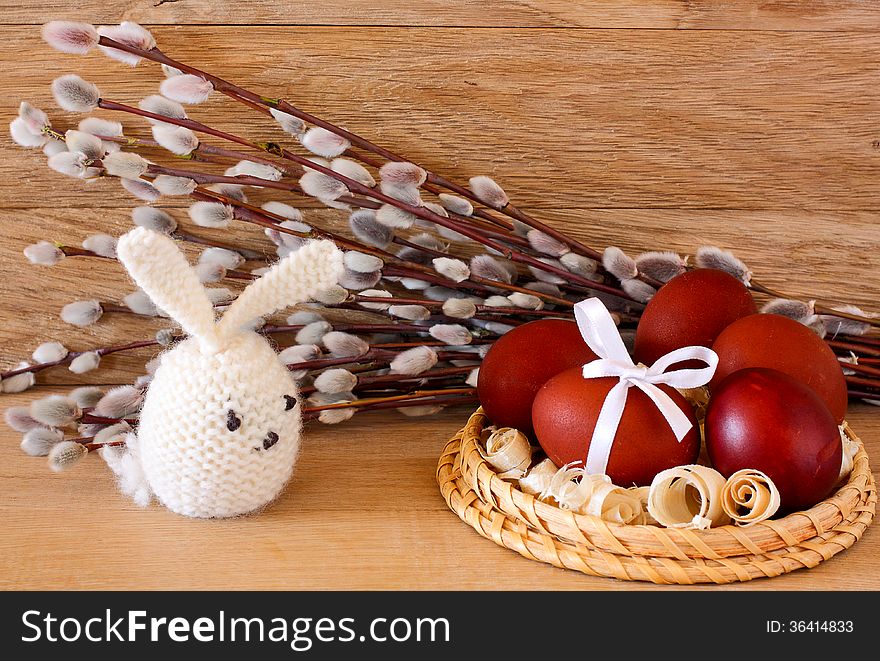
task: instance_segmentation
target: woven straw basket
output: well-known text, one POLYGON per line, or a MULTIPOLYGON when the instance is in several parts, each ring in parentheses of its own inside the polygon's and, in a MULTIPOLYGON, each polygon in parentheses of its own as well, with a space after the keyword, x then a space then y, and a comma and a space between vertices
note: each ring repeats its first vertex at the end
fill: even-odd
POLYGON ((479 452, 480 433, 488 421, 480 408, 447 444, 440 458, 436 476, 444 498, 452 510, 481 535, 528 558, 592 575, 665 584, 728 583, 775 576, 806 567, 811 568, 855 544, 873 520, 877 495, 866 452, 858 438, 847 426, 844 431, 860 446, 850 478, 832 496, 808 510, 745 527, 730 525, 705 530, 669 529, 651 525, 623 525, 562 509, 518 490, 515 483, 501 479, 479 452))

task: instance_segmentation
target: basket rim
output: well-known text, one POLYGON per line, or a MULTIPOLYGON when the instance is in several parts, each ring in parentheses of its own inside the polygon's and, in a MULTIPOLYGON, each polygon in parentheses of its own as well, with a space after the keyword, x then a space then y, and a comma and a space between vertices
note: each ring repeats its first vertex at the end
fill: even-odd
POLYGON ((482 536, 529 559, 594 576, 651 582, 664 585, 727 584, 780 575, 801 569, 814 567, 853 545, 862 535, 873 520, 877 496, 873 480, 862 494, 862 506, 853 508, 837 526, 798 545, 760 554, 711 559, 688 557, 681 559, 655 556, 619 555, 544 533, 481 499, 461 474, 461 431, 445 445, 437 466, 437 480, 444 499, 451 510, 482 536))
POLYGON ((460 432, 460 460, 463 479, 484 502, 540 531, 577 545, 584 545, 625 556, 714 559, 767 553, 795 546, 825 533, 841 523, 863 499, 863 493, 874 488, 867 454, 860 439, 844 421, 843 428, 848 437, 859 445, 850 477, 833 494, 808 510, 793 512, 778 519, 772 519, 749 526, 724 525, 705 530, 670 528, 640 524, 623 524, 605 521, 598 517, 566 510, 521 491, 515 483, 502 479, 479 451, 479 436, 489 419, 480 407, 471 416, 460 432))

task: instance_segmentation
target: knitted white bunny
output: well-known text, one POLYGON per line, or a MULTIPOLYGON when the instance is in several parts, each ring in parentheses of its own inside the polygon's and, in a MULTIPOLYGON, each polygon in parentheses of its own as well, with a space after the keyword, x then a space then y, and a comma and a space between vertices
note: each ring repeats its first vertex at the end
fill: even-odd
POLYGON ((342 267, 342 253, 329 241, 312 242, 286 257, 243 291, 216 322, 213 308, 196 274, 170 237, 139 227, 120 238, 116 254, 137 283, 161 310, 177 321, 190 336, 163 355, 144 399, 136 437, 131 433, 124 449, 108 448, 101 453, 120 478, 120 487, 141 502, 148 502, 152 492, 169 509, 190 517, 228 517, 248 513, 265 506, 277 496, 292 473, 299 445, 301 418, 295 382, 266 339, 246 326, 259 317, 308 299, 335 284, 342 267))

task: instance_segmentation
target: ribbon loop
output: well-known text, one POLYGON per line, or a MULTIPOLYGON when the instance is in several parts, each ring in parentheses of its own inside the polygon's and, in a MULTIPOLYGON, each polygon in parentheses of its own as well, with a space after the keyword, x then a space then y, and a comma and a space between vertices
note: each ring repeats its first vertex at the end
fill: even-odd
POLYGON ((718 365, 718 356, 713 350, 700 346, 691 346, 677 349, 661 357, 652 366, 636 365, 628 353, 611 315, 600 299, 592 298, 577 303, 574 307, 575 318, 583 339, 599 358, 583 366, 582 375, 585 379, 615 377, 619 379, 606 396, 596 422, 585 463, 586 471, 591 474, 602 474, 606 472, 611 450, 625 407, 629 387, 636 386, 647 395, 665 418, 679 443, 692 428, 690 419, 658 384, 662 384, 677 388, 694 388, 704 385, 710 381, 718 365), (697 360, 705 363, 706 367, 696 369, 688 368, 668 371, 671 366, 688 360, 697 360))

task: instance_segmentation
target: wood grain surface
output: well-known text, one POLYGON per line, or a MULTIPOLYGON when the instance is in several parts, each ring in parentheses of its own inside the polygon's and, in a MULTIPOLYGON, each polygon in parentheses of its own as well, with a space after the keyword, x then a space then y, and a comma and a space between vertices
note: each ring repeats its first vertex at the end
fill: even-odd
MULTIPOLYGON (((670 249, 686 254, 707 242, 735 250, 764 282, 798 296, 856 303, 879 311, 880 273, 880 146, 879 7, 872 2, 606 2, 330 1, 305 3, 176 1, 0 2, 0 115, 11 119, 21 98, 49 110, 56 128, 70 128, 81 118, 55 109, 48 88, 53 77, 73 71, 97 83, 106 98, 131 103, 156 90, 162 74, 147 62, 134 71, 95 54, 82 58, 54 53, 38 38, 40 22, 62 16, 99 23, 130 19, 150 25, 165 51, 258 91, 281 96, 461 181, 483 172, 499 179, 518 205, 598 248, 613 243, 627 250, 670 249)), ((447 511, 433 479, 437 454, 468 414, 461 408, 415 424, 396 414, 367 414, 340 428, 310 428, 295 479, 283 498, 260 516, 225 522, 189 522, 156 507, 141 512, 117 493, 99 459, 63 475, 48 474, 43 461, 21 455, 15 434, 0 428, 0 517, 0 588, 478 588, 643 589, 650 586, 584 577, 531 563, 480 538, 447 511), (343 473, 362 477, 340 485, 343 473)), ((91 232, 125 232, 135 200, 109 181, 85 185, 46 170, 42 154, 17 148, 4 137, 0 174, 0 368, 15 364, 43 340, 61 338, 73 350, 150 337, 163 323, 112 314, 90 329, 74 329, 58 320, 60 306, 79 298, 117 302, 133 288, 113 262, 69 259, 51 269, 28 266, 20 250, 44 238, 76 245, 91 232)), ((731 589, 880 589, 880 538, 872 528, 855 547, 817 569, 731 589)), ((253 138, 280 138, 270 123, 216 97, 190 115, 253 138)), ((151 353, 109 358, 87 380, 105 384, 130 382, 151 353)), ((880 459, 880 412, 863 404, 850 416, 876 464, 880 459)), ((58 368, 41 375, 41 394, 81 380, 58 368)), ((335 212, 312 209, 305 214, 317 223, 342 227, 345 219, 335 212)), ((269 243, 252 229, 235 229, 268 251, 269 243)), ((30 400, 29 394, 2 397, 0 408, 30 400)), ((126 119, 127 133, 145 135, 144 124, 126 119)), ((169 209, 186 226, 185 208, 169 209)))

